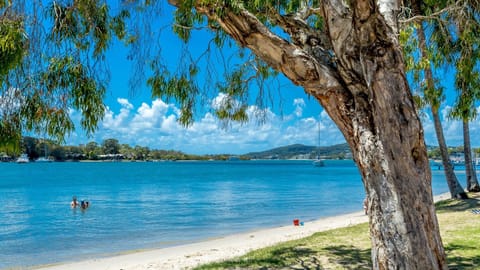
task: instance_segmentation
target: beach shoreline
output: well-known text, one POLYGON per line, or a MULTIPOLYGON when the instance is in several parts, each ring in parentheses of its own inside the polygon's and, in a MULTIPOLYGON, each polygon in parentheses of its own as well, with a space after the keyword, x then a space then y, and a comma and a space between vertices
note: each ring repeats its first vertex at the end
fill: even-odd
MULTIPOLYGON (((189 244, 158 249, 135 251, 129 253, 107 257, 90 259, 74 262, 62 262, 57 264, 36 266, 32 269, 55 270, 81 270, 85 269, 94 270, 102 270, 119 269, 126 270, 181 269, 189 269, 210 262, 225 260, 243 255, 250 251, 287 241, 299 239, 310 236, 314 233, 358 224, 368 222, 368 218, 362 210, 357 212, 335 216, 323 218, 313 221, 304 222, 302 226, 297 226, 291 225, 240 233, 189 244)), ((449 193, 444 193, 433 197, 435 202, 450 198, 449 193)))

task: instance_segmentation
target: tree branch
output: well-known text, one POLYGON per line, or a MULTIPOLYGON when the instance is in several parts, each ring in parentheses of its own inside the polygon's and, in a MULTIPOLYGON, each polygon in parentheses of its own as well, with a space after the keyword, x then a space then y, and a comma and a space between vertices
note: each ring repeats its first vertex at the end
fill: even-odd
POLYGON ((294 44, 308 50, 313 46, 320 46, 322 50, 326 51, 332 49, 330 41, 325 31, 320 31, 317 29, 313 29, 306 23, 305 19, 309 16, 304 13, 297 13, 285 15, 281 15, 275 12, 274 17, 275 21, 284 31, 290 35, 294 44))
MULTIPOLYGON (((416 15, 412 17, 405 19, 400 19, 399 22, 403 24, 407 24, 413 22, 420 22, 425 20, 436 19, 440 19, 440 16, 446 13, 456 12, 454 11, 462 10, 464 7, 455 4, 446 7, 440 10, 429 15, 416 15)), ((406 12, 406 8, 403 12, 405 14, 406 12)))
MULTIPOLYGON (((301 48, 281 38, 270 30, 252 14, 248 11, 243 9, 235 13, 227 10, 221 17, 211 11, 208 7, 202 6, 196 6, 197 12, 201 13, 218 22, 222 29, 242 46, 249 48, 252 52, 269 65, 276 70, 281 72, 296 84, 302 86, 306 89, 313 89, 327 91, 334 89, 343 88, 340 82, 339 76, 337 72, 333 67, 319 61, 309 53, 301 48)), ((169 3, 177 7, 181 4, 181 0, 168 0, 169 3)))
POLYGON ((242 45, 250 49, 273 68, 282 72, 296 84, 309 88, 314 86, 328 89, 334 87, 340 87, 338 76, 335 69, 323 63, 319 63, 312 55, 276 35, 260 22, 257 18, 247 11, 243 10, 238 14, 229 11, 224 18, 218 18, 218 21, 225 31, 242 45))

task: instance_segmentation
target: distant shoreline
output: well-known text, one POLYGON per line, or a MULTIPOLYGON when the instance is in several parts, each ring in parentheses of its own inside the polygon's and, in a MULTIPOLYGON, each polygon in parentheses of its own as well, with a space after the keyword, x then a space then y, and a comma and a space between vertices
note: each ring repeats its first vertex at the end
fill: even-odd
MULTIPOLYGON (((108 159, 102 160, 86 159, 81 160, 74 160, 50 161, 47 163, 108 163, 112 162, 125 163, 153 163, 176 162, 231 162, 266 161, 309 161, 313 162, 317 159, 257 159, 237 160, 233 160, 213 159, 209 160, 205 159, 188 159, 166 160, 132 160, 124 159, 114 160, 108 159)), ((329 160, 338 160, 353 161, 353 159, 331 159, 325 158, 324 160, 328 161, 329 160)), ((11 161, 5 161, 1 163, 17 163, 13 160, 11 161)), ((31 161, 28 163, 36 163, 36 161, 31 161)))
MULTIPOLYGON (((261 248, 287 241, 307 237, 317 232, 355 225, 361 223, 368 222, 368 218, 361 210, 353 213, 319 219, 314 221, 304 223, 304 226, 284 226, 241 233, 212 239, 190 244, 165 248, 137 251, 130 251, 126 253, 103 258, 97 258, 74 262, 66 262, 48 265, 35 266, 34 269, 55 270, 82 270, 86 269, 93 270, 116 269, 130 270, 153 269, 187 269, 211 262, 228 259, 242 255, 252 250, 261 248)), ((433 197, 435 202, 451 198, 449 193, 444 193, 433 197)))

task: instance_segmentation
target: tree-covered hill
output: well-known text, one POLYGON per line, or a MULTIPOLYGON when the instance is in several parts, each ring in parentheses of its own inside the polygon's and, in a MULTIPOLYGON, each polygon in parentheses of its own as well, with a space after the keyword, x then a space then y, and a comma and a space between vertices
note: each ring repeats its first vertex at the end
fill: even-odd
POLYGON ((260 152, 254 152, 245 154, 244 156, 251 159, 313 159, 318 155, 324 158, 333 158, 331 159, 340 158, 351 158, 351 153, 348 144, 344 143, 345 144, 340 144, 329 146, 320 147, 303 145, 304 144, 295 144, 276 148, 260 152))

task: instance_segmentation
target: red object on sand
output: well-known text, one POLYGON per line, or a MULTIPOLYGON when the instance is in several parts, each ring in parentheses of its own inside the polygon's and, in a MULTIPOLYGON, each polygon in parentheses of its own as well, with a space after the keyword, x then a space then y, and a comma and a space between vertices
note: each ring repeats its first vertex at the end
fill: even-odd
POLYGON ((299 219, 294 219, 293 222, 294 226, 299 226, 299 219))

